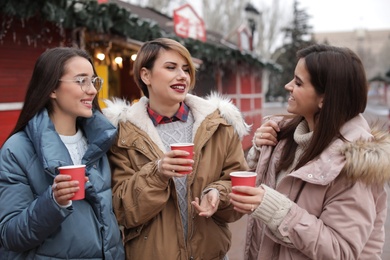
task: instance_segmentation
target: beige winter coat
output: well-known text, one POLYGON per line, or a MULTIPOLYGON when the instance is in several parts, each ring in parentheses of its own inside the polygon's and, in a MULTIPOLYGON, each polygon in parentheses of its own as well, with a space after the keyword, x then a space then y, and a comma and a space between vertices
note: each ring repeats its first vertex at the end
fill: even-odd
POLYGON ((193 114, 195 120, 193 133, 194 151, 194 158, 193 173, 187 177, 188 203, 188 237, 184 238, 176 191, 172 179, 168 182, 160 178, 156 168, 156 161, 163 156, 165 149, 159 136, 146 111, 148 100, 144 97, 137 103, 131 107, 111 103, 104 113, 114 124, 118 124, 119 135, 111 150, 109 157, 112 164, 113 176, 114 209, 119 223, 125 227, 125 246, 127 259, 136 260, 158 259, 165 260, 185 260, 192 259, 196 260, 221 259, 227 254, 231 244, 231 233, 228 227, 228 223, 238 220, 242 215, 234 211, 229 201, 228 195, 231 191, 229 172, 248 169, 243 152, 240 138, 247 134, 249 129, 237 108, 227 101, 215 96, 207 100, 188 94, 185 100, 193 114), (211 218, 199 217, 190 202, 201 195, 203 190, 208 188, 217 188, 220 193, 220 201, 218 210, 211 218))
MULTIPOLYGON (((344 142, 339 139, 335 140, 317 159, 286 176, 277 186, 276 190, 285 195, 295 203, 280 225, 278 231, 292 242, 284 243, 257 219, 253 219, 257 212, 249 219, 247 242, 245 250, 245 259, 255 260, 319 259, 349 259, 380 259, 385 238, 384 227, 387 210, 387 197, 384 185, 390 181, 390 138, 388 132, 372 131, 363 116, 359 115, 345 124, 341 130, 342 135, 351 142, 344 142)), ((275 148, 263 145, 257 166, 258 178, 258 185, 263 183, 275 189, 275 165, 278 163, 284 142, 280 142, 275 148)), ((279 121, 280 117, 273 120, 279 121)), ((248 163, 253 165, 253 161, 248 163)))

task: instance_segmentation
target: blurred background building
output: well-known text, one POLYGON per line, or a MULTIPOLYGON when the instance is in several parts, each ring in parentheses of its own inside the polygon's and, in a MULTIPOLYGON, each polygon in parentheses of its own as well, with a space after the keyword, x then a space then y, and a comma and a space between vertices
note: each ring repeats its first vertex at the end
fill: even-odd
POLYGON ((0 4, 0 118, 0 147, 13 127, 19 114, 35 60, 44 50, 57 46, 73 46, 86 49, 93 58, 99 75, 106 81, 99 95, 100 99, 115 97, 125 98, 130 102, 135 102, 143 95, 134 83, 132 72, 132 66, 138 50, 145 41, 160 37, 168 37, 179 41, 188 48, 197 67, 197 84, 192 93, 203 97, 215 91, 230 98, 242 112, 248 124, 252 124, 252 133, 243 139, 243 149, 249 149, 253 132, 261 123, 265 104, 269 102, 284 101, 286 97, 285 84, 291 80, 296 62, 295 56, 296 50, 316 42, 348 47, 357 52, 364 62, 371 87, 370 92, 371 102, 383 106, 389 106, 390 58, 390 23, 387 30, 368 30, 363 27, 348 31, 319 33, 314 31, 310 22, 312 17, 300 5, 299 0, 282 1, 196 0, 192 2, 181 0, 53 0, 2 0, 0 4))

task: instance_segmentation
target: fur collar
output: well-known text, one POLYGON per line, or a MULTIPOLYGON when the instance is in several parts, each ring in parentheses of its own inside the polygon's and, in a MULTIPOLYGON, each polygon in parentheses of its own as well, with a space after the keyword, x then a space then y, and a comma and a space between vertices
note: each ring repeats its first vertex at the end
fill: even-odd
POLYGON ((382 184, 390 182, 390 138, 389 133, 374 127, 371 133, 374 138, 368 139, 359 139, 353 142, 348 142, 343 145, 340 152, 346 157, 346 163, 344 166, 343 170, 352 181, 360 180, 368 184, 382 184))
MULTIPOLYGON (((194 133, 206 117, 218 109, 221 115, 227 122, 233 126, 236 132, 240 136, 241 140, 244 136, 249 134, 251 126, 245 123, 245 121, 239 109, 233 104, 229 98, 224 97, 217 93, 213 93, 208 96, 205 99, 188 93, 184 101, 190 108, 193 114, 195 120, 194 127, 194 133)), ((142 97, 137 103, 130 105, 126 100, 115 98, 112 100, 105 100, 107 107, 102 110, 104 114, 114 126, 118 127, 118 123, 128 121, 147 133, 151 133, 155 131, 155 128, 151 120, 144 120, 149 117, 147 111, 148 100, 146 97, 142 97)))
MULTIPOLYGON (((344 141, 338 138, 333 142, 321 153, 317 159, 310 162, 295 172, 297 176, 305 181, 317 183, 324 185, 328 184, 336 178, 341 173, 346 175, 350 181, 361 181, 367 184, 377 184, 382 185, 386 183, 390 183, 390 135, 388 131, 380 130, 384 127, 374 126, 370 126, 364 116, 360 114, 350 120, 341 127, 340 132, 347 141, 344 141), (312 177, 308 178, 309 173, 312 177)), ((292 116, 288 115, 287 117, 279 115, 275 116, 266 117, 266 119, 270 119, 278 123, 281 128, 292 116)))

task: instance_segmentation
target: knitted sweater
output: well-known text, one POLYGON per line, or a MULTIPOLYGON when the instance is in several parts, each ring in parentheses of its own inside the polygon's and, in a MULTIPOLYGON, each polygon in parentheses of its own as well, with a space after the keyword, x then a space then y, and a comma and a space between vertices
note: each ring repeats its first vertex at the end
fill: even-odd
MULTIPOLYGON (((177 143, 188 143, 192 142, 192 128, 193 130, 194 119, 191 111, 190 111, 186 122, 178 121, 173 122, 164 124, 159 124, 156 128, 167 151, 170 150, 170 144, 177 143)), ((177 177, 173 178, 178 196, 179 206, 184 229, 184 237, 187 237, 188 221, 187 216, 188 212, 187 193, 187 189, 186 185, 187 181, 187 174, 182 177, 177 177)))
MULTIPOLYGON (((263 199, 259 206, 252 214, 257 218, 261 219, 275 235, 284 241, 289 243, 289 239, 286 237, 281 235, 278 229, 282 221, 292 206, 292 202, 286 197, 282 194, 266 185, 262 184, 261 186, 265 191, 263 199)), ((299 159, 308 145, 312 136, 313 132, 310 132, 307 122, 304 119, 297 127, 294 133, 294 140, 298 145, 295 154, 294 160, 292 165, 285 171, 279 172, 277 179, 278 184, 296 165, 299 159)))

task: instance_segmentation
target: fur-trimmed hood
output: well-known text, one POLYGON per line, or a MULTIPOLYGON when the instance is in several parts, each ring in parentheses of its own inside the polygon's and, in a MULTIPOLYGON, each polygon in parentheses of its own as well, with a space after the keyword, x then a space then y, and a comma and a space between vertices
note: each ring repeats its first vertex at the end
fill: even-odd
MULTIPOLYGON (((347 141, 339 139, 334 140, 318 157, 291 174, 307 182, 323 185, 327 185, 333 181, 339 176, 341 172, 347 176, 352 181, 361 181, 368 184, 379 184, 390 183, 390 133, 376 126, 370 126, 363 115, 359 115, 348 121, 339 131, 347 141)), ((277 147, 277 152, 274 153, 274 148, 270 146, 265 146, 260 150, 263 157, 262 162, 258 162, 258 151, 253 147, 248 154, 248 163, 252 169, 259 163, 266 164, 270 156, 279 157, 284 147, 277 147)), ((278 123, 279 127, 281 127, 292 118, 279 115, 267 117, 266 120, 270 119, 278 123)), ((262 169, 267 169, 267 167, 259 167, 262 169)))
MULTIPOLYGON (((205 98, 202 98, 188 93, 184 101, 190 108, 193 114, 195 120, 194 127, 194 133, 205 118, 218 109, 221 115, 227 122, 233 126, 236 132, 240 136, 241 140, 244 136, 249 134, 251 126, 246 123, 240 111, 232 102, 229 98, 224 97, 217 93, 213 93, 205 98)), ((154 132, 154 126, 150 120, 144 120, 149 117, 147 113, 148 98, 142 97, 137 103, 131 105, 125 100, 121 99, 105 100, 107 108, 103 109, 103 113, 110 121, 113 125, 117 127, 119 123, 128 121, 140 128, 142 130, 148 133, 154 132)))
POLYGON ((390 181, 390 136, 388 132, 379 129, 375 127, 371 128, 368 123, 362 115, 358 115, 350 120, 341 127, 340 132, 347 141, 337 139, 333 142, 319 155, 318 159, 314 160, 301 168, 297 173, 306 181, 325 185, 330 183, 341 173, 346 174, 351 181, 361 181, 368 184, 383 184, 390 181), (309 175, 314 177, 310 178, 309 175))
POLYGON ((348 142, 343 145, 340 152, 345 156, 346 160, 343 170, 353 180, 359 180, 369 184, 381 184, 390 182, 390 136, 388 132, 374 127, 371 133, 373 137, 371 140, 359 139, 353 142, 348 142))

